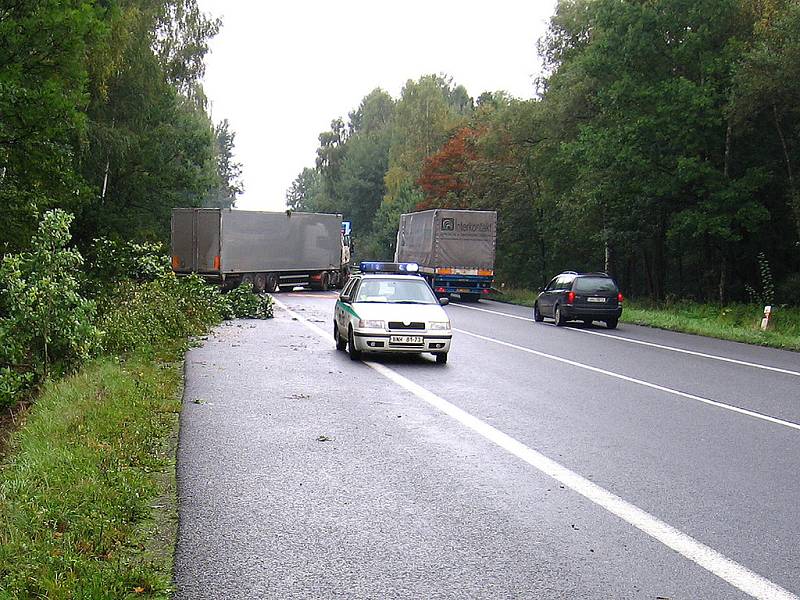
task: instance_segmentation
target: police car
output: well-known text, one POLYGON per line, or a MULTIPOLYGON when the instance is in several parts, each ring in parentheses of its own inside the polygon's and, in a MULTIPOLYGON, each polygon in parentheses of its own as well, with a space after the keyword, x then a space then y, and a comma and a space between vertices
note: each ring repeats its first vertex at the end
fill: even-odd
POLYGON ((450 320, 441 305, 447 304, 447 298, 437 299, 427 282, 417 274, 418 266, 413 263, 362 262, 361 273, 353 275, 342 291, 336 303, 334 317, 334 336, 338 350, 348 350, 351 359, 360 360, 362 352, 391 353, 432 353, 440 364, 446 363, 452 337, 450 320))

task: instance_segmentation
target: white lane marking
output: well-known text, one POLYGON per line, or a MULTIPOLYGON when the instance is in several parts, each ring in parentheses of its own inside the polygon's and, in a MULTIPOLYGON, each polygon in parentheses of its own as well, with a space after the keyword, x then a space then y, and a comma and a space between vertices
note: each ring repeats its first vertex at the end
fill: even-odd
MULTIPOLYGON (((745 593, 755 598, 766 600, 799 600, 797 596, 720 553, 607 490, 601 487, 454 405, 382 364, 365 361, 366 365, 427 403, 511 454, 515 456, 614 515, 645 533, 745 593)), ((276 304, 299 322, 324 339, 331 339, 329 334, 276 300, 276 304)))
MULTIPOLYGON (((589 331, 584 329, 566 328, 565 330, 604 337, 624 342, 648 346, 670 351, 746 366, 800 377, 800 371, 795 371, 762 364, 739 360, 680 348, 613 335, 595 331, 589 331)), ((534 322, 533 318, 528 318, 503 312, 469 306, 454 303, 452 306, 485 312, 525 321, 534 322)))
POLYGON ((454 328, 453 331, 483 340, 552 360, 643 386, 730 411, 797 430, 800 430, 800 424, 788 421, 746 409, 716 401, 652 383, 575 361, 489 337, 454 328))

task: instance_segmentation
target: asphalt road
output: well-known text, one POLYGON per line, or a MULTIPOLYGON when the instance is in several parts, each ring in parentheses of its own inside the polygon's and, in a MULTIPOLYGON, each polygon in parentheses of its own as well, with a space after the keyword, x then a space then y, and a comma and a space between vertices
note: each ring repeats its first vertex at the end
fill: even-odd
POLYGON ((278 309, 272 321, 237 321, 224 325, 188 355, 178 459, 179 531, 175 565, 176 598, 569 598, 794 598, 800 583, 800 354, 624 325, 614 332, 598 326, 534 324, 527 309, 490 302, 447 307, 456 329, 448 365, 436 365, 431 356, 352 360, 335 349, 331 332, 334 293, 295 293, 277 296, 289 310, 278 309))

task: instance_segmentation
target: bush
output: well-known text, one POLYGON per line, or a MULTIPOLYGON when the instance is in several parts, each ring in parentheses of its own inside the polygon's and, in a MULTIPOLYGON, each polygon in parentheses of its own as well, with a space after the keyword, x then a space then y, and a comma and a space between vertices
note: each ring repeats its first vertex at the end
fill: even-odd
POLYGON ((233 318, 244 318, 265 319, 273 317, 273 302, 272 297, 266 294, 254 294, 250 283, 244 283, 223 296, 223 301, 225 305, 225 309, 223 313, 224 318, 228 319, 233 318))
POLYGON ((105 332, 104 349, 112 353, 124 353, 153 347, 175 340, 202 333, 220 320, 239 317, 248 318, 272 318, 272 298, 266 295, 254 295, 248 285, 241 286, 226 294, 197 276, 176 277, 173 273, 169 272, 153 281, 142 283, 130 281, 118 282, 115 293, 107 298, 101 308, 99 327, 105 332))
POLYGON ((127 279, 135 281, 152 281, 171 272, 169 257, 165 252, 164 244, 159 243, 122 241, 105 238, 94 239, 92 247, 88 253, 87 272, 93 278, 102 282, 110 282, 127 279))
POLYGON ((84 261, 78 250, 66 248, 71 238, 69 228, 73 216, 61 210, 53 210, 45 214, 32 241, 30 252, 6 255, 0 265, 0 405, 11 403, 17 394, 52 371, 64 372, 82 363, 99 347, 102 332, 93 324, 96 310, 95 303, 80 295, 78 272, 84 261))

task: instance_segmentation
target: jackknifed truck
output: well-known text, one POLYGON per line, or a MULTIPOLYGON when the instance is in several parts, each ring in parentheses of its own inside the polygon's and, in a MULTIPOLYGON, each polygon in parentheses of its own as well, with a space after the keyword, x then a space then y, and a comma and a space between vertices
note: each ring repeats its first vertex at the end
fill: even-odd
POLYGON ((172 210, 171 229, 172 267, 177 274, 196 273, 210 280, 219 281, 224 287, 233 287, 245 282, 251 283, 255 292, 271 292, 291 290, 294 286, 305 286, 321 290, 342 287, 349 277, 350 250, 347 236, 343 233, 342 216, 337 214, 290 212, 273 212, 210 208, 176 208, 172 210))
POLYGON ((395 255, 395 262, 413 262, 418 264, 420 273, 424 276, 438 297, 444 297, 456 293, 463 301, 475 301, 489 293, 493 283, 496 240, 497 216, 496 211, 486 211, 443 209, 436 209, 400 215, 395 255))

